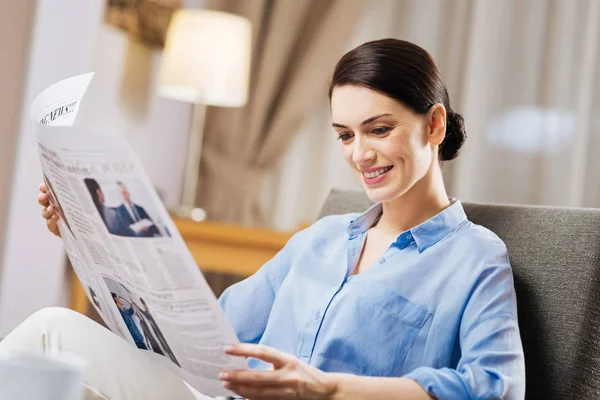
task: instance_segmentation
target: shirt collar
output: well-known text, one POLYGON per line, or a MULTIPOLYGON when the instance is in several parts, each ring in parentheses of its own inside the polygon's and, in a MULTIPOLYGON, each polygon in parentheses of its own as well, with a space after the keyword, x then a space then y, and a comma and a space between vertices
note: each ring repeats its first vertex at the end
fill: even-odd
MULTIPOLYGON (((454 202, 448 207, 436 215, 424 222, 400 234, 394 244, 403 249, 414 242, 417 246, 419 252, 422 252, 442 239, 457 228, 467 220, 462 204, 459 200, 450 199, 454 202)), ((367 231, 376 221, 382 215, 382 205, 379 203, 374 205, 351 221, 348 230, 351 240, 367 231)))

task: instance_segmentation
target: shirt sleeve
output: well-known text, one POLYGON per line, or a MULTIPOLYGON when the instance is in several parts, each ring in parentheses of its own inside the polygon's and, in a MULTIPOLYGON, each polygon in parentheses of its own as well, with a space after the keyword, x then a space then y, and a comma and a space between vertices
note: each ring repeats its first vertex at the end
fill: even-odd
POLYGON ((288 274, 296 256, 306 242, 306 238, 311 228, 306 230, 296 233, 288 242, 282 250, 277 253, 275 257, 262 266, 255 274, 231 286, 225 290, 218 300, 233 328, 241 342, 248 343, 258 343, 263 335, 275 297, 283 281, 288 274))
POLYGON ((460 329, 460 340, 461 356, 456 369, 421 367, 414 370, 406 376, 420 384, 428 393, 439 399, 461 398, 482 399, 525 399, 525 370, 523 350, 519 331, 512 274, 507 258, 504 263, 486 269, 477 280, 463 314, 460 329))

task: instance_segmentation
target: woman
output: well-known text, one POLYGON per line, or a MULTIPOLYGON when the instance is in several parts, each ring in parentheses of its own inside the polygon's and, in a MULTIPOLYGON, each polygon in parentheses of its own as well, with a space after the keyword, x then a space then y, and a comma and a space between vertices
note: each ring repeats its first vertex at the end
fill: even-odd
MULTIPOLYGON (((296 234, 278 255, 253 276, 229 288, 219 300, 243 345, 225 350, 228 354, 250 357, 251 370, 226 371, 220 375, 226 387, 249 399, 301 398, 306 399, 451 399, 484 398, 523 399, 525 389, 523 352, 518 329, 515 293, 506 247, 494 233, 467 220, 460 201, 449 198, 444 187, 440 163, 455 158, 466 137, 462 117, 451 109, 447 91, 436 65, 428 53, 414 44, 392 38, 366 43, 346 54, 336 66, 329 92, 333 122, 344 157, 375 206, 361 214, 331 216, 296 234)), ((42 193, 39 202, 46 208, 47 196, 42 193)), ((52 212, 43 214, 52 221, 52 212)), ((53 222, 48 227, 56 233, 53 222)))

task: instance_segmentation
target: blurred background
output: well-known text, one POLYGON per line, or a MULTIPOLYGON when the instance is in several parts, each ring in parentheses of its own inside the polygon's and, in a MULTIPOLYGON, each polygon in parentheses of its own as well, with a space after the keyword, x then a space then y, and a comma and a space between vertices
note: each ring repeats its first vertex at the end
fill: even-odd
POLYGON ((48 305, 72 305, 75 288, 60 240, 47 232, 36 201, 41 175, 34 132, 27 112, 36 94, 52 83, 82 72, 97 72, 85 101, 85 122, 94 128, 118 132, 129 140, 166 205, 175 211, 186 205, 200 208, 193 222, 174 211, 179 225, 201 267, 206 266, 217 294, 221 287, 252 272, 255 265, 237 271, 235 265, 248 261, 257 264, 272 251, 276 251, 293 231, 313 222, 331 188, 361 188, 342 158, 330 120, 327 87, 334 65, 345 52, 366 41, 390 36, 415 42, 430 52, 445 77, 453 109, 465 116, 468 139, 459 159, 443 165, 448 192, 464 201, 592 207, 600 207, 600 35, 600 0, 103 0, 0 0, 0 188, 0 337, 35 310, 48 305), (215 20, 190 25, 176 44, 171 17, 178 10, 216 10, 244 17, 240 32, 247 34, 248 59, 226 44, 235 28, 215 20), (168 72, 167 50, 180 44, 178 64, 193 67, 195 50, 219 62, 216 66, 194 69, 168 72), (175 78, 177 85, 199 85, 200 77, 215 90, 215 98, 171 90, 175 78), (212 237, 253 237, 251 241, 215 245, 212 237), (228 71, 240 78, 235 89, 215 76, 228 71), (238 258, 224 259, 221 254, 229 249, 238 258), (193 33, 200 26, 213 28, 193 33))

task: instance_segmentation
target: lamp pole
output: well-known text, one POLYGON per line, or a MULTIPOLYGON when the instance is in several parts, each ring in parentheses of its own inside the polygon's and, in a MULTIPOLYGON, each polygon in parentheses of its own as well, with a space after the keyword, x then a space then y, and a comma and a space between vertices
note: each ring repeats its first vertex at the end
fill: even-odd
POLYGON ((248 95, 251 55, 251 25, 248 19, 234 14, 202 9, 180 9, 173 14, 167 33, 161 64, 161 69, 157 91, 163 97, 193 104, 193 110, 180 205, 171 211, 177 216, 199 220, 205 219, 204 210, 194 207, 199 185, 201 152, 207 106, 240 107, 246 104, 248 95))
POLYGON ((204 214, 202 210, 195 207, 197 189, 199 185, 201 152, 203 140, 204 126, 206 110, 206 105, 200 103, 192 104, 193 110, 192 115, 190 135, 188 145, 184 179, 182 193, 182 199, 181 204, 174 212, 181 217, 190 217, 195 220, 199 220, 204 219, 204 214))

